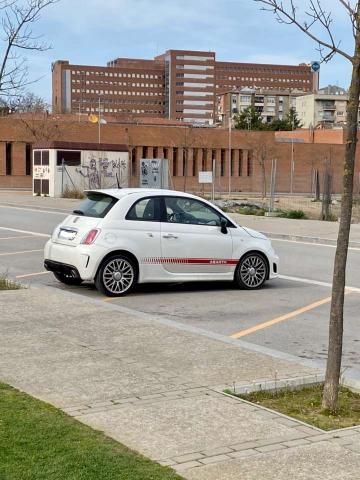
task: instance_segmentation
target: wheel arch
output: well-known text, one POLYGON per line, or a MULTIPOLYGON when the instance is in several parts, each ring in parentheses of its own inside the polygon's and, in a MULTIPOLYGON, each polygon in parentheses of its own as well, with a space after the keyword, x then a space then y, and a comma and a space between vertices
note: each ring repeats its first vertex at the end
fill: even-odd
POLYGON ((101 260, 97 268, 95 277, 97 276, 100 268, 104 261, 113 256, 117 254, 126 256, 127 257, 133 261, 136 268, 137 279, 138 278, 140 273, 140 269, 139 262, 136 256, 131 252, 127 250, 123 249, 117 249, 107 253, 101 260))
POLYGON ((262 251, 258 249, 254 248, 256 249, 251 249, 245 252, 240 258, 236 266, 234 273, 234 280, 235 278, 236 272, 240 264, 240 263, 244 257, 250 254, 258 254, 261 256, 262 256, 266 263, 267 267, 267 275, 266 280, 269 280, 270 272, 270 262, 267 255, 262 251))

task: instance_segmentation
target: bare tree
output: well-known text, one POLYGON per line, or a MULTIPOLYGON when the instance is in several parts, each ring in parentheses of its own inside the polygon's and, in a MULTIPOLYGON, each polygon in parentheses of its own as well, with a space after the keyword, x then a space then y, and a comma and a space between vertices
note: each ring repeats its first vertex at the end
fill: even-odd
POLYGON ((8 97, 11 96, 16 96, 33 81, 29 80, 28 69, 26 58, 20 53, 26 50, 29 51, 44 51, 50 48, 48 44, 42 41, 41 36, 35 35, 31 26, 39 20, 41 11, 48 6, 57 2, 59 0, 28 0, 24 1, 14 0, 0 0, 0 15, 2 27, 2 38, 0 41, 1 48, 0 63, 0 95, 8 97))
POLYGON ((268 161, 270 160, 273 154, 273 150, 269 144, 265 143, 261 143, 256 147, 254 149, 255 157, 257 161, 260 168, 261 176, 261 194, 263 199, 266 198, 267 192, 267 178, 266 173, 268 161))
POLYGON ((268 10, 274 14, 279 23, 292 24, 318 44, 318 51, 323 62, 328 62, 337 53, 352 63, 352 74, 347 107, 347 133, 343 175, 343 183, 340 222, 334 266, 329 331, 329 338, 328 355, 322 405, 324 409, 336 410, 338 402, 338 394, 342 354, 343 334, 343 314, 347 258, 353 201, 353 192, 355 157, 357 140, 359 99, 360 89, 360 1, 338 0, 340 6, 344 8, 349 18, 349 23, 354 41, 354 51, 349 53, 340 48, 341 43, 335 39, 332 14, 324 9, 320 0, 308 0, 308 9, 299 13, 305 15, 305 20, 300 18, 298 9, 293 0, 288 0, 286 3, 280 0, 253 0, 264 5, 261 10, 268 10))

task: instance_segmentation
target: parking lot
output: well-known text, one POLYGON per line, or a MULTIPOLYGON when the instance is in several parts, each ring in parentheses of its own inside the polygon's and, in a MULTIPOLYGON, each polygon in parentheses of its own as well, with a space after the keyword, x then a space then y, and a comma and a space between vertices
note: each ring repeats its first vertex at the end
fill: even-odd
MULTIPOLYGON (((68 210, 49 206, 33 206, 25 199, 18 205, 0 204, 0 273, 7 273, 10 277, 29 284, 38 283, 71 291, 78 294, 116 303, 131 309, 159 315, 189 325, 305 358, 324 362, 327 351, 327 334, 331 288, 332 266, 335 249, 333 245, 315 244, 274 239, 273 244, 281 260, 281 278, 267 283, 264 289, 257 291, 242 291, 227 283, 161 284, 141 285, 129 296, 117 299, 104 297, 96 291, 93 285, 85 284, 79 287, 67 287, 56 281, 51 274, 43 269, 43 247, 53 229, 66 215, 68 210)), ((344 368, 351 367, 360 375, 360 359, 359 355, 360 327, 358 320, 360 301, 360 248, 350 248, 349 253, 347 284, 349 288, 346 297, 345 317, 344 368)), ((246 216, 243 221, 246 226, 246 216)))

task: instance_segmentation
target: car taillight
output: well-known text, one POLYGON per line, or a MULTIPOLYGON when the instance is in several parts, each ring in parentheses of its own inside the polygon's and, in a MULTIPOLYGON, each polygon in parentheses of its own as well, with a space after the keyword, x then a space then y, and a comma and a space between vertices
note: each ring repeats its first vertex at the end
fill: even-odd
POLYGON ((88 233, 84 238, 81 243, 84 244, 89 245, 93 243, 98 235, 100 231, 99 229, 93 229, 88 232, 88 233))

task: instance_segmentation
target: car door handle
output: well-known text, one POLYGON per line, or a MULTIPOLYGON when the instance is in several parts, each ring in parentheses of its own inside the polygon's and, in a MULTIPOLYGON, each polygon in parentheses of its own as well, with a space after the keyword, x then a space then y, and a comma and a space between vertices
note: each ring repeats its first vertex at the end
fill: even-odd
POLYGON ((165 234, 164 233, 163 238, 173 239, 177 239, 178 237, 176 235, 170 234, 165 234))

